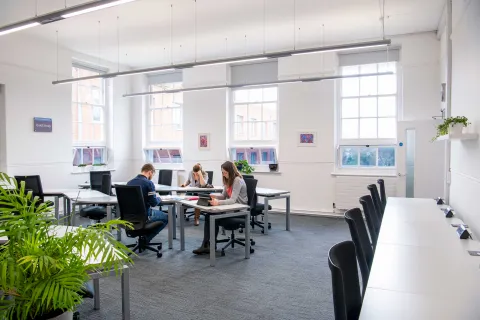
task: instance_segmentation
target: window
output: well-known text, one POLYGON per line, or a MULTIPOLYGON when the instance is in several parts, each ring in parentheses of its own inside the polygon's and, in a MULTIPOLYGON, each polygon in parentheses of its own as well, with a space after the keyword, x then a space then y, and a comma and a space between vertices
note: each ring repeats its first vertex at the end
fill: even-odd
MULTIPOLYGON (((154 145, 172 145, 179 146, 182 144, 183 136, 183 119, 182 115, 183 105, 183 93, 166 93, 151 95, 149 104, 148 115, 147 135, 149 144, 154 145)), ((172 83, 156 84, 150 86, 150 91, 159 91, 177 89, 183 88, 181 82, 172 83)))
POLYGON ((163 164, 182 163, 182 159, 181 150, 177 148, 178 149, 170 148, 172 149, 164 148, 157 149, 147 149, 144 151, 147 162, 158 164, 163 164))
POLYGON ((73 166, 85 165, 104 164, 106 163, 107 156, 106 155, 106 147, 73 147, 73 166))
MULTIPOLYGON (((74 146, 81 145, 94 145, 105 146, 105 109, 106 105, 105 92, 105 79, 91 79, 78 82, 72 83, 72 108, 73 136, 72 138, 74 146)), ((72 74, 73 78, 91 76, 100 74, 102 72, 74 65, 72 68, 72 74)))
POLYGON ((277 87, 262 87, 264 88, 244 89, 238 89, 233 91, 233 117, 232 125, 233 131, 232 138, 233 142, 240 141, 266 141, 271 142, 277 140, 276 126, 278 117, 277 102, 277 87))
POLYGON ((354 75, 392 71, 394 74, 388 75, 346 78, 341 80, 339 101, 338 142, 338 166, 342 168, 395 168, 395 151, 397 132, 397 106, 398 102, 396 64, 395 62, 347 66, 342 67, 342 75, 354 75))
POLYGON ((270 147, 252 147, 248 148, 230 148, 230 158, 232 161, 243 160, 248 160, 250 165, 265 165, 277 163, 276 152, 276 148, 270 147))
POLYGON ((348 167, 352 168, 356 167, 367 168, 391 168, 395 167, 395 146, 375 147, 343 146, 340 148, 341 164, 342 167, 348 167))

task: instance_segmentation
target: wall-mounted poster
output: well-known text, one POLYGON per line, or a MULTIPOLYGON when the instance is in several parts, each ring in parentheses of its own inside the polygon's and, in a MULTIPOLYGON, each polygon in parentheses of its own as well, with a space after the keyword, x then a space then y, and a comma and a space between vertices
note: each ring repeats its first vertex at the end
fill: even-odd
POLYGON ((48 118, 34 117, 34 132, 52 132, 52 119, 50 118, 48 118))
POLYGON ((317 136, 316 132, 308 131, 299 131, 298 134, 297 140, 298 142, 298 146, 303 147, 311 147, 316 146, 316 142, 317 136))
POLYGON ((199 133, 198 136, 198 145, 200 150, 209 150, 210 148, 210 134, 208 133, 199 133))

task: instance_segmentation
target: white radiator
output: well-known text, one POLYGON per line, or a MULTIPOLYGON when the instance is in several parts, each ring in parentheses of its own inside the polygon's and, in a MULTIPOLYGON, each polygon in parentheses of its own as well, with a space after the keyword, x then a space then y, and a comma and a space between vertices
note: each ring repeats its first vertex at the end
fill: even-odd
POLYGON ((380 192, 379 186, 377 183, 377 179, 383 178, 385 182, 385 186, 387 197, 396 195, 396 187, 397 177, 379 177, 357 176, 337 176, 335 186, 335 203, 336 209, 347 210, 356 207, 362 208, 359 202, 359 197, 366 195, 371 195, 366 185, 373 184, 377 184, 378 191, 380 192))

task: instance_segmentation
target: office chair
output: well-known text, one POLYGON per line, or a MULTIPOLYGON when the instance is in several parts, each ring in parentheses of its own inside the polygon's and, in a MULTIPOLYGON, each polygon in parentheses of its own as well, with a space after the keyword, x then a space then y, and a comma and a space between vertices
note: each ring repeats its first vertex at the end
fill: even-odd
MULTIPOLYGON (((88 219, 93 220, 98 223, 107 216, 107 211, 106 206, 98 205, 91 205, 93 206, 88 206, 80 210, 80 216, 88 219)), ((102 177, 101 190, 99 191, 107 195, 111 194, 111 174, 104 174, 102 177)))
POLYGON ((377 182, 379 184, 380 190, 380 199, 382 206, 382 208, 381 208, 384 213, 385 209, 387 202, 386 192, 385 188, 385 184, 383 179, 378 179, 377 182))
POLYGON ((361 210, 359 208, 355 208, 346 211, 344 216, 349 228, 352 239, 355 246, 357 257, 358 262, 362 276, 363 292, 365 292, 374 255, 372 247, 370 243, 361 210))
POLYGON ((208 184, 212 185, 213 183, 213 177, 214 171, 204 171, 207 173, 208 177, 208 179, 207 184, 208 184))
MULTIPOLYGON (((159 170, 158 183, 158 184, 163 185, 171 186, 172 185, 173 171, 171 170, 159 170)), ((171 192, 158 192, 159 195, 167 195, 171 194, 171 192)))
POLYGON ((377 187, 375 184, 371 184, 367 186, 367 188, 370 192, 373 201, 374 207, 374 208, 376 211, 377 215, 380 219, 379 218, 380 224, 383 218, 383 212, 381 209, 382 206, 381 203, 377 187))
POLYGON ((336 244, 330 248, 328 255, 328 264, 331 272, 333 301, 334 307, 335 320, 356 320, 359 318, 362 304, 362 300, 359 282, 357 265, 355 260, 356 256, 355 246, 352 241, 345 241, 336 244))
MULTIPOLYGON (((103 176, 106 175, 110 175, 111 177, 111 172, 109 171, 90 171, 90 186, 91 190, 99 191, 102 192, 102 188, 103 176)), ((106 194, 110 194, 112 192, 110 192, 106 194)))
POLYGON ((17 185, 20 186, 21 182, 25 182, 25 189, 32 191, 32 195, 39 198, 39 200, 38 204, 44 203, 48 205, 53 207, 54 203, 50 201, 45 202, 45 198, 42 184, 41 179, 39 175, 32 175, 30 176, 16 176, 14 177, 17 182, 17 185))
POLYGON ((163 225, 162 221, 148 222, 147 213, 141 188, 140 186, 125 186, 115 185, 116 190, 121 219, 129 222, 133 224, 133 229, 125 229, 127 237, 138 238, 137 244, 127 245, 134 252, 138 250, 140 253, 146 250, 152 251, 156 253, 158 258, 162 257, 162 243, 147 243, 146 237, 151 234, 153 230, 163 225), (156 244, 157 249, 153 248, 156 244))
POLYGON ((373 205, 373 201, 370 195, 366 195, 359 198, 359 201, 363 208, 363 210, 367 223, 372 244, 375 249, 378 237, 380 228, 380 223, 374 209, 373 205))
MULTIPOLYGON (((249 227, 245 225, 245 219, 242 217, 235 217, 233 218, 228 218, 219 220, 218 224, 226 230, 231 231, 231 236, 227 239, 222 239, 215 242, 218 243, 224 243, 226 242, 225 246, 221 250, 221 256, 225 256, 225 249, 231 246, 233 249, 235 244, 245 246, 245 238, 235 238, 235 230, 242 228, 249 227)), ((258 181, 254 179, 245 179, 247 190, 248 203, 250 210, 255 207, 255 201, 256 203, 255 194, 255 189, 258 181)), ((252 239, 250 239, 251 246, 255 245, 255 241, 252 239)), ((254 249, 250 247, 250 253, 254 253, 254 249)))

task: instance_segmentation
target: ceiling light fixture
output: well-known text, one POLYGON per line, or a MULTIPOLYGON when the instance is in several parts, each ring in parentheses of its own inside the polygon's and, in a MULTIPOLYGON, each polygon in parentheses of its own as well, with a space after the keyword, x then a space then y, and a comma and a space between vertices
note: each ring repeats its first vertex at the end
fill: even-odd
POLYGON ((301 54, 324 52, 337 51, 353 49, 369 48, 373 46, 387 46, 391 44, 391 39, 384 39, 382 40, 374 41, 331 46, 327 46, 304 49, 258 54, 254 55, 220 59, 205 61, 179 64, 166 66, 154 67, 114 73, 99 75, 91 77, 87 77, 71 78, 62 80, 52 81, 53 85, 70 83, 97 78, 109 78, 119 76, 123 76, 161 71, 175 69, 182 69, 200 66, 244 62, 278 58, 301 54))
POLYGON ((175 69, 171 68, 167 69, 159 70, 155 70, 144 72, 130 73, 129 71, 121 72, 115 75, 116 76, 126 76, 138 74, 155 73, 165 73, 175 71, 175 69))
POLYGON ((22 30, 36 26, 51 23, 75 16, 82 14, 107 8, 115 6, 134 1, 137 0, 96 0, 78 5, 69 7, 56 11, 11 24, 0 27, 0 36, 22 30))
POLYGON ((144 96, 167 93, 173 93, 186 92, 199 91, 230 88, 231 89, 260 86, 280 84, 323 81, 324 80, 332 80, 348 78, 352 78, 374 76, 391 75, 395 73, 391 72, 381 72, 379 73, 374 73, 351 75, 334 75, 330 76, 316 77, 296 79, 280 80, 265 82, 250 83, 248 84, 222 85, 199 87, 188 88, 146 92, 138 93, 124 94, 123 97, 133 97, 144 96))

